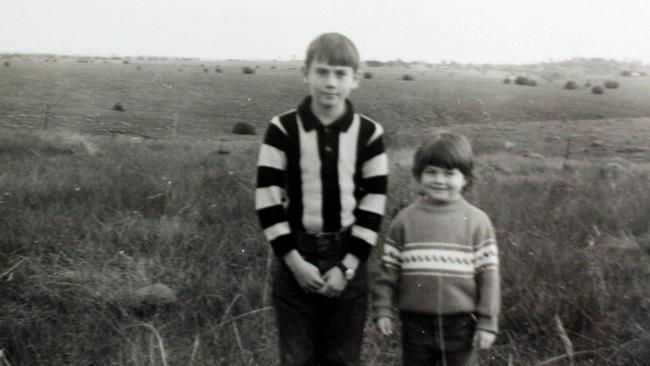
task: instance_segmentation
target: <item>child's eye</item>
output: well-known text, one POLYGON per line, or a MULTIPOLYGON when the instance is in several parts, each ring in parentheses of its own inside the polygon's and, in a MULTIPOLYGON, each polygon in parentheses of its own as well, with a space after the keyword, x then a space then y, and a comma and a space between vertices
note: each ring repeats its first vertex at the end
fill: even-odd
POLYGON ((336 74, 339 78, 345 77, 346 76, 346 72, 344 71, 337 71, 336 74))

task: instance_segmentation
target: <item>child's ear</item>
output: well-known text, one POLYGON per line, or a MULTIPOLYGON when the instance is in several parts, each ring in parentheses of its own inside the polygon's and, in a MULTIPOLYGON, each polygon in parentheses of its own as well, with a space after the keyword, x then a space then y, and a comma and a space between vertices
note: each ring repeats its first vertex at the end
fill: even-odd
POLYGON ((361 79, 361 73, 358 69, 353 72, 353 80, 354 82, 353 89, 355 89, 359 86, 361 79))

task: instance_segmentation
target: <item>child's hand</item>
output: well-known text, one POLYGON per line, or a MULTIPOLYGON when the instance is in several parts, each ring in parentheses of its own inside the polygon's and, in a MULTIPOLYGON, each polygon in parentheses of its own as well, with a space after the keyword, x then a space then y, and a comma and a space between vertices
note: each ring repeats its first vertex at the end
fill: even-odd
POLYGON ((284 257, 285 262, 292 272, 300 287, 306 292, 317 292, 326 284, 321 276, 319 269, 314 265, 304 260, 297 251, 293 250, 284 257))
POLYGON ((391 318, 387 317, 379 317, 376 322, 377 326, 382 334, 385 336, 391 336, 393 333, 393 323, 391 318))
POLYGON ((318 292, 323 295, 329 297, 336 297, 340 296, 345 289, 347 285, 347 281, 341 271, 338 267, 332 267, 323 275, 323 279, 325 283, 318 292))
POLYGON ((474 336, 473 344, 480 349, 487 349, 491 347, 494 343, 496 339, 496 334, 486 331, 481 330, 477 330, 474 336))

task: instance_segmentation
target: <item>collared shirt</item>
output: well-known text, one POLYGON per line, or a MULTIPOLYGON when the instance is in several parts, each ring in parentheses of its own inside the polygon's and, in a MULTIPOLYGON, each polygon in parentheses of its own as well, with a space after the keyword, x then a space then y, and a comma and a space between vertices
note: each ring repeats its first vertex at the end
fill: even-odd
POLYGON ((351 237, 345 244, 345 250, 364 260, 376 242, 385 207, 388 166, 383 144, 383 129, 378 123, 362 115, 355 113, 350 102, 346 100, 346 110, 341 117, 325 127, 311 111, 311 98, 307 97, 298 108, 272 118, 259 153, 256 198, 256 209, 266 238, 271 244, 276 255, 281 256, 296 248, 295 232, 335 232, 345 229, 351 229, 351 237))

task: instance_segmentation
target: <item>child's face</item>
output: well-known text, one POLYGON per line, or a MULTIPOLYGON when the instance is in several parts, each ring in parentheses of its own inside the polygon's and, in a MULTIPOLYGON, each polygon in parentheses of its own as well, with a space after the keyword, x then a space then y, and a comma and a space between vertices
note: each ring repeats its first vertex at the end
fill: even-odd
POLYGON ((344 105, 345 101, 353 90, 356 89, 359 83, 358 73, 351 66, 335 66, 321 61, 313 60, 308 69, 304 70, 305 79, 309 86, 309 90, 313 103, 326 110, 338 108, 344 105))
POLYGON ((424 199, 432 203, 438 204, 451 202, 462 198, 462 190, 468 182, 463 174, 458 168, 450 169, 431 165, 427 165, 423 171, 418 182, 418 192, 423 195, 424 199))

